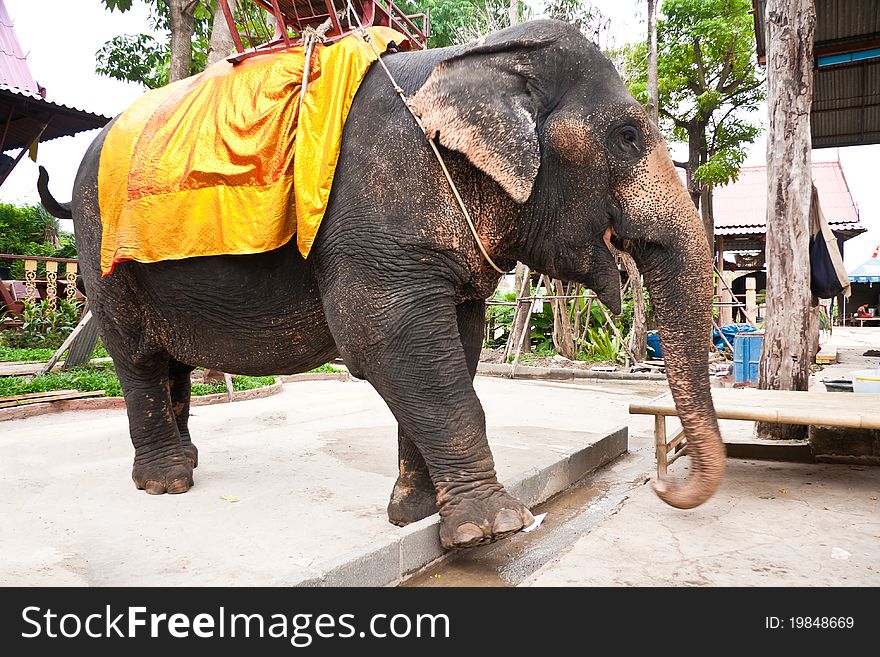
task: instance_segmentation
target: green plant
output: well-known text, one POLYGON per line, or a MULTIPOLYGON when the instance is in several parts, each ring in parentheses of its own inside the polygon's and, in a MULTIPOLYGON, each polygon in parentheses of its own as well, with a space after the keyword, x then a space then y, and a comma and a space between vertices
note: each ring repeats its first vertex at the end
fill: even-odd
MULTIPOLYGON (((488 348, 503 346, 508 340, 512 325, 516 306, 511 305, 489 304, 486 311, 486 318, 487 336, 484 346, 488 348)), ((516 301, 516 293, 512 292, 504 293, 496 292, 493 298, 494 301, 500 301, 509 303, 516 301)))
MULTIPOLYGON (((107 397, 117 397, 122 395, 120 383, 112 364, 83 366, 60 372, 53 372, 39 377, 0 377, 0 397, 40 392, 46 392, 65 389, 88 391, 104 390, 107 397)), ((233 380, 233 390, 240 391, 269 386, 274 382, 274 377, 260 377, 236 376, 233 380)), ((197 396, 227 392, 225 383, 209 384, 193 383, 192 388, 192 395, 197 396)))
POLYGON ((24 301, 24 308, 21 314, 22 326, 18 331, 5 331, 4 342, 6 346, 20 348, 36 348, 57 349, 74 329, 78 323, 82 308, 82 304, 78 302, 69 302, 63 299, 58 299, 54 311, 46 299, 33 304, 24 301))
POLYGON ((604 327, 588 328, 587 335, 587 354, 590 359, 599 361, 616 363, 625 361, 625 351, 622 345, 615 335, 604 327))

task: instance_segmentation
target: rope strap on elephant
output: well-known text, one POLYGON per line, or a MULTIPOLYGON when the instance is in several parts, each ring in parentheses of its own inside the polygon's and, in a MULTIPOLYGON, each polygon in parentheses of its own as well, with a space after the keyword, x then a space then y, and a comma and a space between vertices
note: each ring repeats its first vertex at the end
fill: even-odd
MULTIPOLYGON (((500 274, 505 274, 506 270, 499 267, 489 255, 478 232, 469 212, 454 182, 442 156, 434 140, 426 135, 426 139, 442 171, 462 213, 468 227, 482 256, 491 267, 500 274)), ((410 114, 424 134, 425 130, 420 117, 414 112, 404 91, 398 84, 389 69, 380 58, 369 31, 360 27, 358 32, 373 50, 380 65, 389 79, 395 91, 399 95, 410 114)))
POLYGON ((102 222, 101 268, 104 275, 110 274, 116 263, 128 260, 152 262, 210 255, 259 253, 276 249, 290 241, 295 233, 300 254, 307 257, 325 212, 340 150, 342 132, 354 95, 369 68, 392 43, 403 44, 407 37, 387 27, 372 27, 363 31, 367 38, 351 35, 330 46, 312 41, 308 67, 302 46, 249 58, 234 66, 225 60, 197 75, 148 92, 117 118, 103 143, 98 178, 98 191, 102 222))

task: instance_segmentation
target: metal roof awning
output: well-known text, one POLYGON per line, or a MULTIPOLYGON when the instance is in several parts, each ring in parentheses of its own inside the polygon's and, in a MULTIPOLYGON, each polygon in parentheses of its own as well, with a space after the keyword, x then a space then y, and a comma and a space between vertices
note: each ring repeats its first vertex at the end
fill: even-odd
POLYGON ((82 131, 100 128, 107 124, 111 118, 44 100, 40 97, 21 90, 0 85, 0 153, 29 147, 38 134, 41 142, 72 135, 82 131))
MULTIPOLYGON (((876 0, 815 0, 817 22, 814 41, 814 95, 811 112, 812 148, 839 147, 880 143, 880 3, 876 0)), ((766 27, 765 22, 766 0, 753 0, 757 53, 761 63, 766 63, 766 27)))

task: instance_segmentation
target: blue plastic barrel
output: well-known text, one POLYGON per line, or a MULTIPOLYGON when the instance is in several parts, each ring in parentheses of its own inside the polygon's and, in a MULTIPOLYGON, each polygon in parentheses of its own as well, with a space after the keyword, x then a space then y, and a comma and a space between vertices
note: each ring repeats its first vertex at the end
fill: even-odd
POLYGON ((647 356, 652 359, 662 359, 662 349, 659 334, 652 332, 647 335, 647 356))
POLYGON ((734 383, 741 383, 749 382, 757 384, 760 358, 763 345, 764 334, 758 333, 740 333, 735 336, 733 345, 734 349, 734 383))

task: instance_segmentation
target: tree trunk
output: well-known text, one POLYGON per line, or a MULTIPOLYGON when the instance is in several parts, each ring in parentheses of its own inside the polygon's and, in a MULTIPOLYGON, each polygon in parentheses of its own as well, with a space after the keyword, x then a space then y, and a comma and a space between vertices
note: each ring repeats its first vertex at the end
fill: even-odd
MULTIPOLYGON (((526 305, 519 303, 520 296, 531 296, 531 287, 530 282, 523 280, 529 278, 531 273, 527 266, 518 262, 515 271, 515 286, 517 293, 517 303, 511 328, 510 343, 512 347, 509 352, 515 353, 516 348, 520 343, 523 330, 528 330, 527 322, 528 314, 526 305)), ((531 347, 529 338, 527 335, 523 342, 522 353, 529 353, 531 347)))
POLYGON ((168 6, 170 13, 171 41, 171 57, 169 73, 169 83, 185 78, 189 76, 192 57, 192 40, 194 32, 194 12, 197 4, 196 0, 162 0, 168 6))
MULTIPOLYGON (((575 360, 576 356, 571 321, 569 316, 567 300, 558 298, 552 300, 552 308, 554 321, 553 334, 553 339, 554 345, 558 353, 569 360, 575 360)), ((561 281, 555 280, 553 286, 553 295, 559 297, 565 295, 565 289, 561 281)))
MULTIPOLYGON (((768 153, 767 286, 767 322, 759 372, 759 389, 806 390, 808 386, 810 341, 810 272, 808 250, 811 192, 811 152, 810 113, 813 90, 812 70, 815 14, 813 0, 769 0, 767 4, 767 66, 769 126, 767 149, 768 153)), ((804 426, 758 423, 758 436, 782 439, 804 438, 804 426)))
POLYGON ((648 0, 648 69, 647 73, 648 79, 648 115, 655 125, 659 125, 659 101, 658 82, 657 59, 657 41, 656 20, 657 0, 648 0))
POLYGON ((513 26, 519 23, 519 0, 509 0, 508 10, 508 14, 510 26, 513 26))
POLYGON ((688 159, 686 169, 686 185, 692 201, 698 210, 700 206, 701 186, 694 178, 695 172, 701 163, 700 150, 702 141, 701 136, 701 127, 695 122, 690 122, 688 130, 688 159))
MULTIPOLYGON (((223 12, 219 5, 219 1, 215 0, 214 5, 214 14, 212 23, 208 54, 207 59, 207 65, 209 66, 223 59, 232 53, 235 49, 235 45, 223 12)), ((236 8, 236 4, 235 0, 229 0, 229 6, 231 11, 235 12, 236 8)))
POLYGON ((714 255, 714 223, 712 187, 703 183, 700 189, 700 203, 699 207, 710 250, 714 255))
POLYGON ((629 340, 629 349, 638 361, 643 361, 646 357, 647 320, 643 289, 640 273, 634 260, 628 253, 620 252, 621 259, 632 283, 633 305, 633 322, 629 340))

